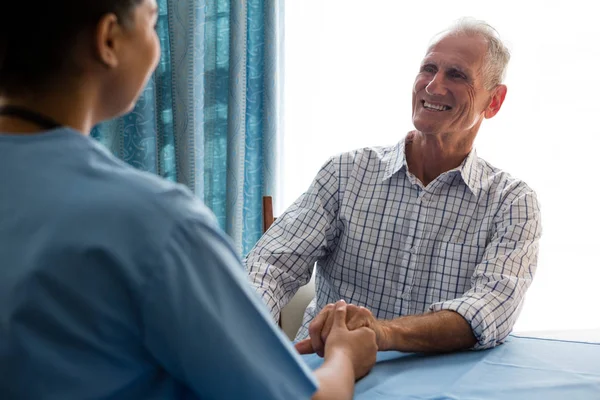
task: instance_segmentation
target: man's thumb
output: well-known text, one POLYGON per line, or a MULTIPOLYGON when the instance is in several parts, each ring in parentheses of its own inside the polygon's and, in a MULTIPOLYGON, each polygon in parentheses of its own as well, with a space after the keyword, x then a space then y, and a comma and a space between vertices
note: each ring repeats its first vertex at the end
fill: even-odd
POLYGON ((307 338, 296 343, 294 346, 297 352, 302 355, 307 354, 312 354, 316 352, 313 348, 310 338, 307 338))

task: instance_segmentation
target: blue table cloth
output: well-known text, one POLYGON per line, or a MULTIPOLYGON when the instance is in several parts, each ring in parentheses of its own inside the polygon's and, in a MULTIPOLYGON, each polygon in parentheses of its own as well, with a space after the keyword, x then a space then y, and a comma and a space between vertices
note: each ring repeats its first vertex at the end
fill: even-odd
MULTIPOLYGON (((357 383, 354 398, 360 400, 423 399, 437 400, 446 399, 491 399, 530 400, 534 399, 559 400, 600 399, 600 343, 577 342, 510 336, 504 344, 493 349, 484 351, 471 351, 441 355, 404 354, 397 352, 382 352, 378 354, 378 361, 371 373, 357 383)), ((322 364, 322 359, 315 355, 303 356, 313 370, 322 364)))

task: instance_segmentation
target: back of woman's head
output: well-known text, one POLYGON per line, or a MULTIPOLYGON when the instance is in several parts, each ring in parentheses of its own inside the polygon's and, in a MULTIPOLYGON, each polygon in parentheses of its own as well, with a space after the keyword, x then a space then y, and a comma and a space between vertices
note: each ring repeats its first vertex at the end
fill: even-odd
POLYGON ((69 74, 76 74, 78 66, 74 49, 77 42, 86 35, 92 40, 95 27, 103 16, 110 13, 115 14, 121 23, 126 23, 132 11, 142 0, 9 0, 0 6, 0 95, 12 95, 25 91, 35 91, 44 86, 55 84, 54 80, 69 74))

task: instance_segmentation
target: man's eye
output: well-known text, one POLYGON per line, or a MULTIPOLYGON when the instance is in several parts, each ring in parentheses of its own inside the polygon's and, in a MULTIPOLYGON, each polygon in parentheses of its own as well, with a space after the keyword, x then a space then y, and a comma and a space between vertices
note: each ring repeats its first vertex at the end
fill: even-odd
POLYGON ((450 77, 454 79, 466 79, 466 78, 463 74, 456 72, 452 72, 451 74, 450 72, 450 77))
POLYGON ((423 72, 434 73, 436 72, 435 68, 432 66, 423 66, 422 69, 423 72))

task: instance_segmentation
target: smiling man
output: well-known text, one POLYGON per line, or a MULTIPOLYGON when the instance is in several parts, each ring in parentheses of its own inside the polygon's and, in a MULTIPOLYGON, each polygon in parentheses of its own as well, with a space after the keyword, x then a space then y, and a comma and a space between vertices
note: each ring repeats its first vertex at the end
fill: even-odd
POLYGON ((413 130, 395 146, 366 148, 335 156, 326 162, 310 187, 275 223, 247 256, 246 264, 250 279, 276 319, 299 287, 307 283, 316 261, 316 297, 307 308, 298 337, 297 349, 302 353, 315 352, 322 354, 332 323, 333 303, 341 298, 348 303, 347 323, 349 328, 370 327, 376 332, 379 349, 412 352, 441 352, 472 348, 483 349, 499 345, 511 331, 535 272, 541 228, 538 203, 535 193, 524 183, 476 156, 473 144, 482 122, 498 114, 508 90, 502 81, 510 56, 494 29, 482 21, 463 19, 437 37, 427 51, 415 80, 413 90, 413 130))

